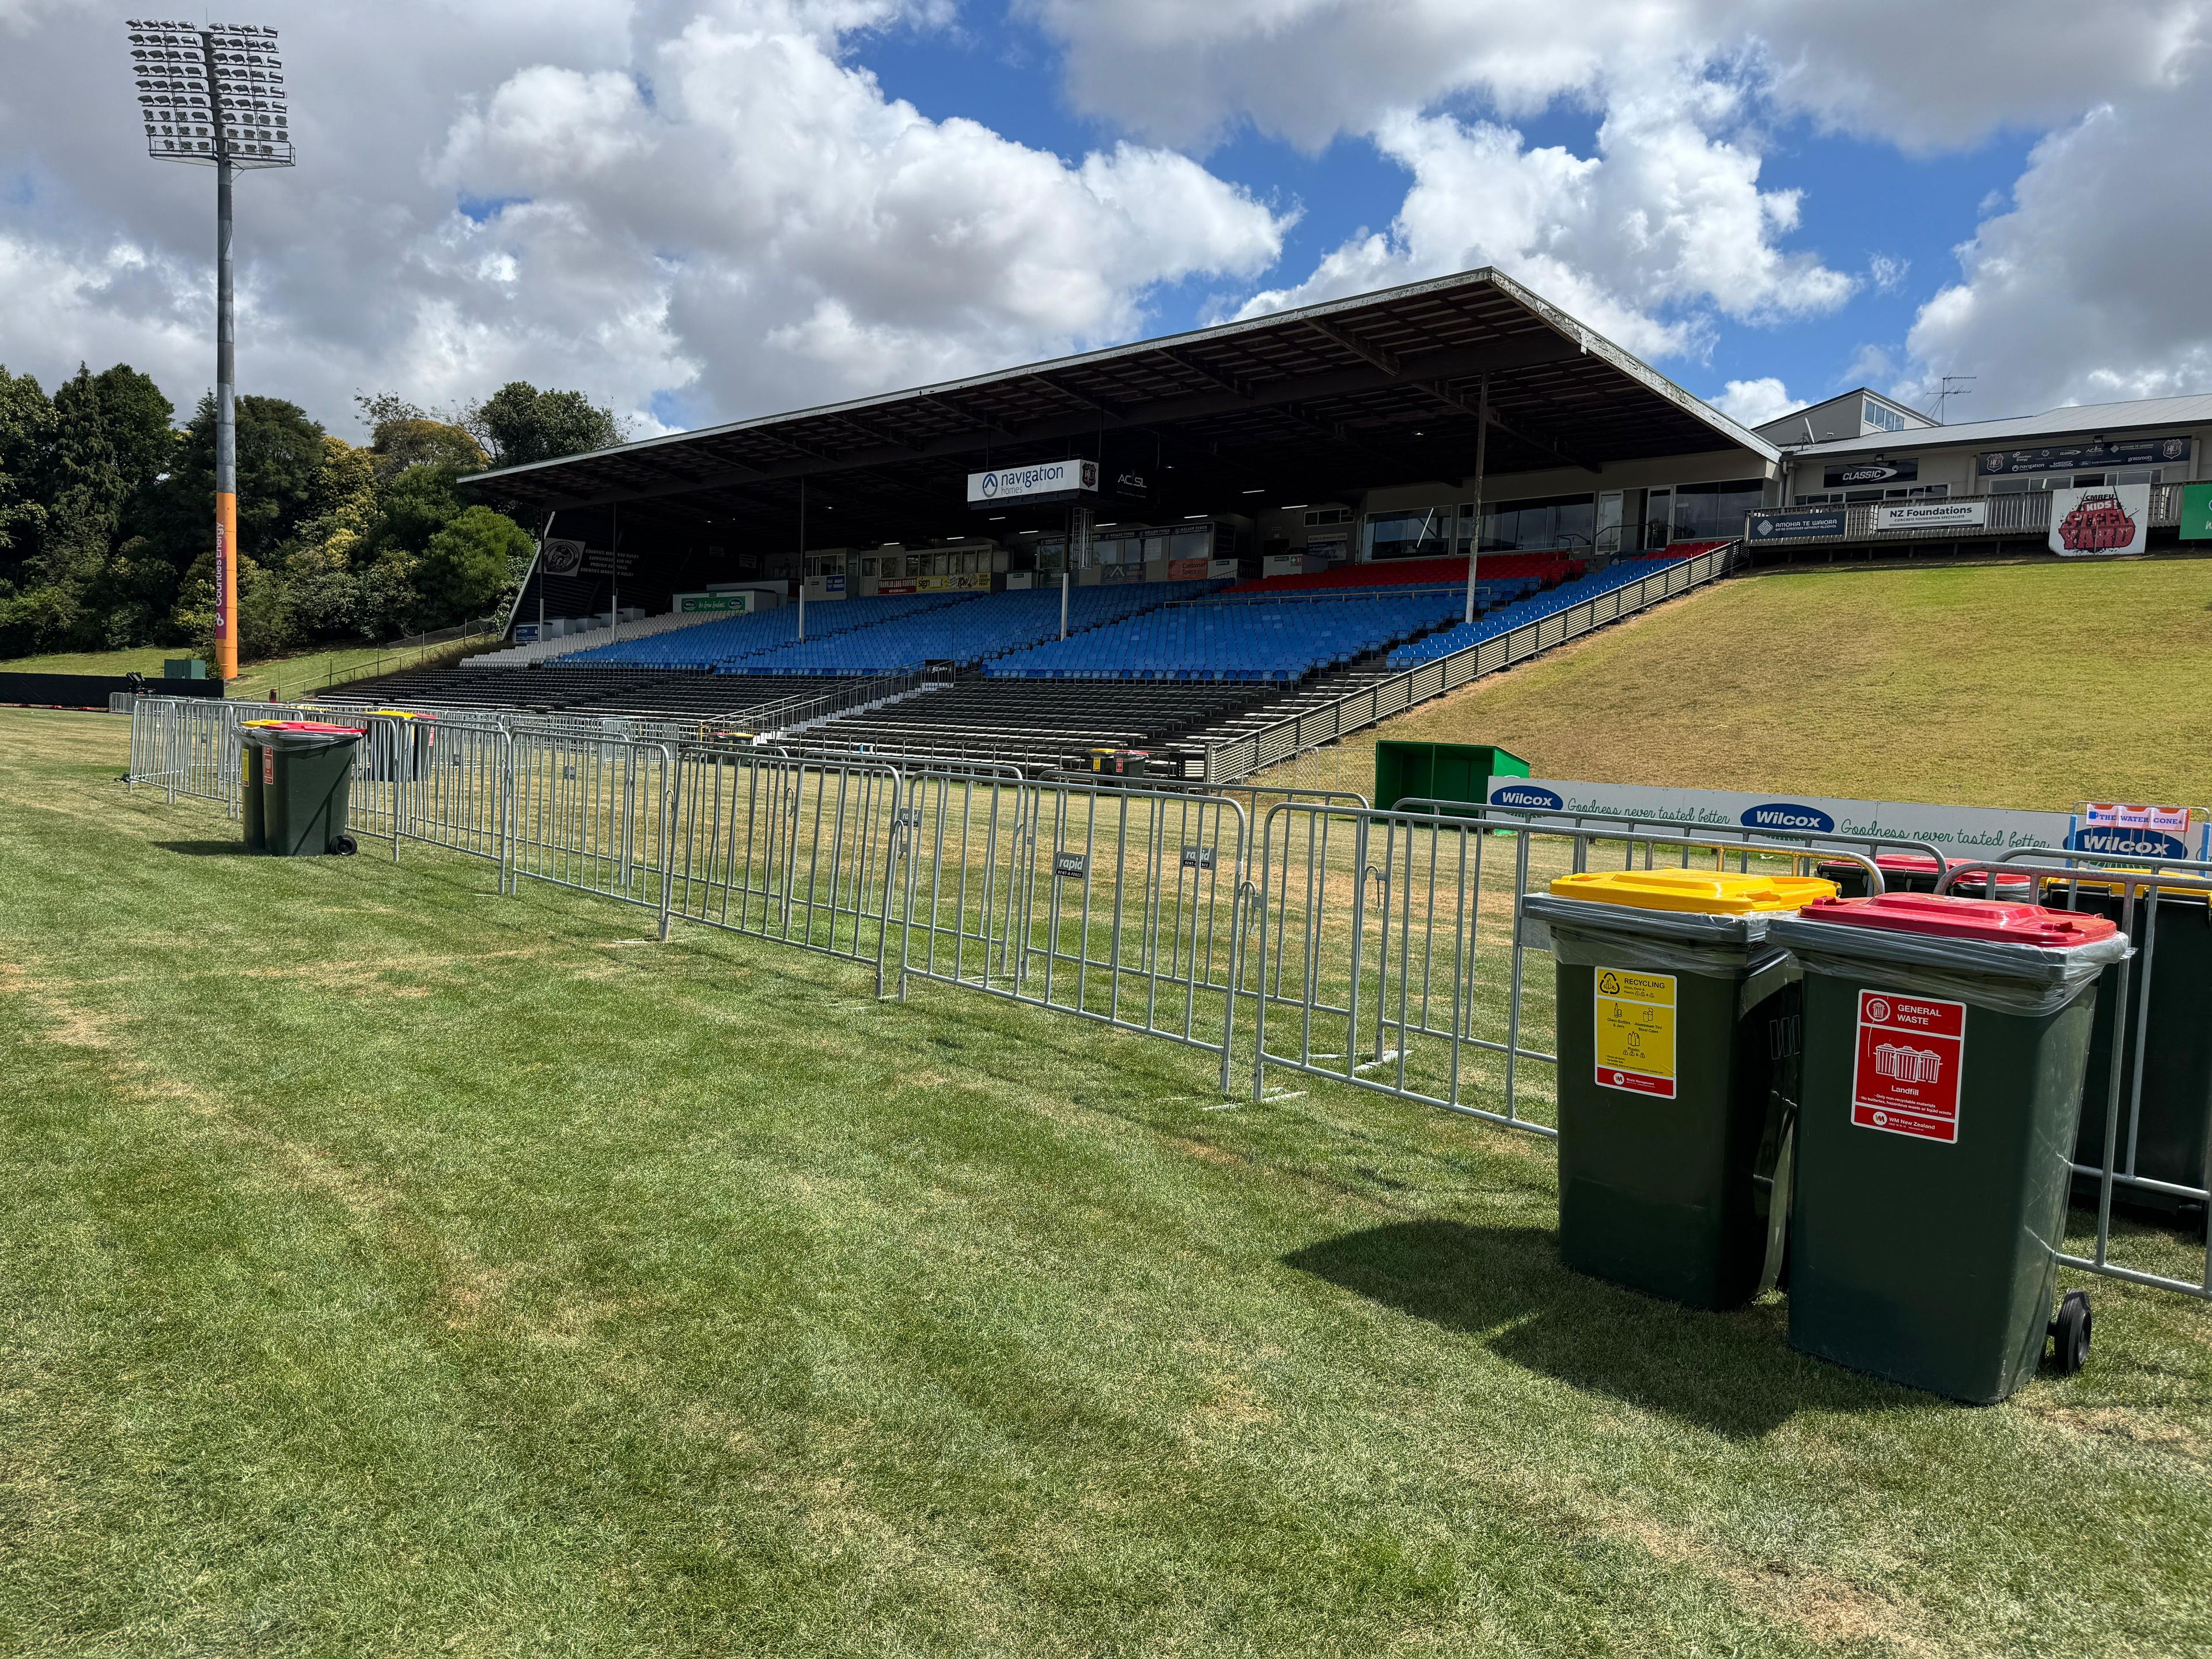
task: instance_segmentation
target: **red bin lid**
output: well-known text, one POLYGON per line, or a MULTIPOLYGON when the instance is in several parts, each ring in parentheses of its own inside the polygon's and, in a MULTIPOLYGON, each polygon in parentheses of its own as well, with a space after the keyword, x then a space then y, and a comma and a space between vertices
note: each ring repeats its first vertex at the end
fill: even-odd
POLYGON ((1798 913, 1803 921, 1981 941, 2063 948, 2078 947, 2111 937, 2118 929, 2109 919, 2019 902, 1931 894, 1892 893, 1865 898, 1816 900, 1798 913))

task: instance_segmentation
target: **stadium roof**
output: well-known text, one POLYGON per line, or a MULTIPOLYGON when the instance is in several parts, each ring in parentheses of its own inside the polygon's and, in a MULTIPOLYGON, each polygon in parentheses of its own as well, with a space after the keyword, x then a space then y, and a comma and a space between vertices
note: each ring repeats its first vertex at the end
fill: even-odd
POLYGON ((2065 406, 2030 416, 1868 435, 1791 447, 1794 454, 1813 456, 1924 447, 1932 444, 1966 444, 2011 447, 2039 439, 2136 432, 2180 426, 2212 424, 2212 394, 2065 406))
POLYGON ((1103 483, 1142 478, 1141 495, 1102 500, 1101 510, 1164 518, 1295 500, 1328 501, 1380 486, 1461 480, 1473 472, 1480 380, 1489 375, 1492 425, 1486 468, 1491 477, 1573 466, 1598 479, 1607 464, 1739 447, 1771 462, 1780 452, 1509 277, 1486 269, 938 385, 725 424, 471 477, 471 487, 526 512, 622 507, 624 523, 793 533, 803 479, 809 505, 839 515, 809 522, 808 544, 824 547, 973 533, 983 528, 965 500, 968 471, 1079 456, 1100 460, 1103 483))

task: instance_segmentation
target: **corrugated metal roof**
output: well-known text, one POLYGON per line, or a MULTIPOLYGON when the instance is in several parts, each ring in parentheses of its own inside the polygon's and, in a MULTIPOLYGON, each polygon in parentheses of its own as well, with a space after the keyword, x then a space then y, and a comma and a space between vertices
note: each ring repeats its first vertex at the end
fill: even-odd
POLYGON ((1741 448, 1768 462, 1780 451, 1509 277, 1486 269, 929 386, 738 422, 475 477, 467 482, 486 494, 546 510, 620 506, 666 519, 787 522, 808 480, 810 500, 839 513, 840 536, 889 535, 971 522, 963 495, 967 471, 1081 455, 1099 459, 1109 480, 1126 468, 1153 475, 1159 510, 1222 512, 1260 483, 1327 500, 1334 490, 1461 478, 1472 472, 1479 385, 1488 376, 1492 420, 1486 464, 1496 476, 1574 465, 1595 469, 1615 461, 1741 448))
POLYGON ((2136 432, 2185 426, 2212 424, 2212 393, 2174 398, 2064 406, 2034 415, 1986 422, 1960 423, 1792 447, 1791 454, 1820 456, 1966 444, 1984 448, 2027 446, 2035 440, 2136 432))

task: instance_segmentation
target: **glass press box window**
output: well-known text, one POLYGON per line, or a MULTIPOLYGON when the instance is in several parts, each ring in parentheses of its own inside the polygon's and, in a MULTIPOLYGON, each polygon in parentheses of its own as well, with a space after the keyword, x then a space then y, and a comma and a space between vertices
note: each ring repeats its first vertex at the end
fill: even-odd
POLYGON ((1371 514, 1364 527, 1365 557, 1370 560, 1444 556, 1452 551, 1452 509, 1442 507, 1404 512, 1371 514))
MULTIPOLYGON (((1481 550, 1496 551, 1565 550, 1573 552, 1588 552, 1594 547, 1597 526, 1597 501, 1594 495, 1572 495, 1501 501, 1484 506, 1481 550)), ((1461 509, 1459 550, 1464 554, 1472 528, 1473 507, 1470 503, 1461 509)))
MULTIPOLYGON (((1708 483, 1680 484, 1673 489, 1672 537, 1656 537, 1652 544, 1662 544, 1665 540, 1718 540, 1742 536, 1747 513, 1764 505, 1765 484, 1758 479, 1708 483)), ((1663 497, 1666 492, 1650 492, 1655 503, 1663 497)))

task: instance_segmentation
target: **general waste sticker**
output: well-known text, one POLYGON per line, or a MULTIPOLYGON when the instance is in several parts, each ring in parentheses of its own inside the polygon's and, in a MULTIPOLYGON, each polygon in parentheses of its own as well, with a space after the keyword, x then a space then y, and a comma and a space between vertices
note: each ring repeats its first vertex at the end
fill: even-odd
POLYGON ((1877 991, 1861 992, 1852 1093, 1852 1122, 1858 1127, 1947 1143, 1957 1142, 1966 1005, 1877 991))
POLYGON ((1595 1082, 1601 1087, 1672 1100, 1676 1096, 1676 976, 1601 968, 1595 974, 1595 1082))

